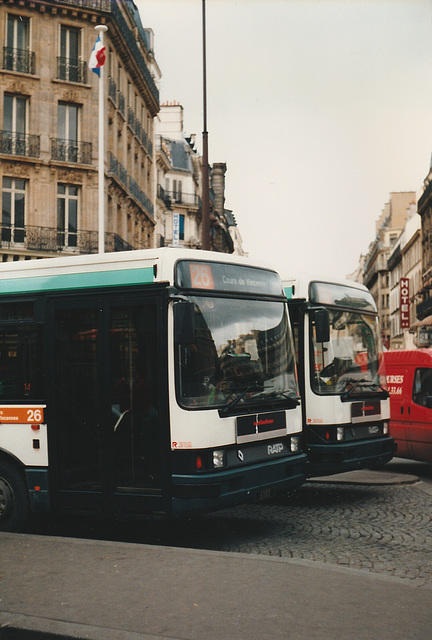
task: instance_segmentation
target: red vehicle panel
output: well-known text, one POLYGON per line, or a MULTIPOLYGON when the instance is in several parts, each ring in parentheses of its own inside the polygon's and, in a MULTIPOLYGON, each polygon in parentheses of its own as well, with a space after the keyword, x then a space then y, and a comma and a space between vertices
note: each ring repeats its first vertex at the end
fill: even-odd
POLYGON ((390 421, 390 432, 397 442, 397 456, 428 462, 432 462, 432 349, 419 349, 407 351, 389 351, 384 353, 384 357, 388 388, 390 395, 391 416, 390 421))

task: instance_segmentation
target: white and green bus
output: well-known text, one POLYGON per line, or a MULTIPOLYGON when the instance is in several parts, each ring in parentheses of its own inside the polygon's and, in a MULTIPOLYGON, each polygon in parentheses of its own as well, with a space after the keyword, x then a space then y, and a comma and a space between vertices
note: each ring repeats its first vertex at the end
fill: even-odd
POLYGON ((26 261, 0 264, 0 530, 20 530, 30 513, 75 512, 123 516, 172 516, 215 509, 250 500, 266 498, 304 483, 306 455, 301 451, 301 408, 298 394, 293 343, 282 284, 276 272, 241 258, 217 253, 166 248, 151 250, 26 261))
POLYGON ((283 281, 295 340, 303 418, 303 448, 308 454, 307 477, 327 475, 369 467, 380 466, 392 459, 396 448, 394 440, 389 434, 390 403, 386 383, 377 310, 373 297, 365 286, 348 280, 332 280, 306 273, 283 281))

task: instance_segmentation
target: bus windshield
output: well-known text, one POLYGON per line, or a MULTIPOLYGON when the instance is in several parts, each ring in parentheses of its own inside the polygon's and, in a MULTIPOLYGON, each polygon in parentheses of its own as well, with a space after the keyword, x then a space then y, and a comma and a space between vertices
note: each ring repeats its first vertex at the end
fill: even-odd
POLYGON ((297 383, 291 334, 285 305, 281 302, 197 296, 189 296, 194 305, 193 339, 191 343, 178 345, 177 358, 177 386, 180 405, 191 408, 227 407, 232 401, 240 405, 251 404, 258 396, 262 402, 265 397, 297 398, 297 383))
POLYGON ((362 395, 381 392, 385 391, 385 377, 380 375, 379 358, 379 347, 380 343, 377 316, 353 311, 347 311, 336 309, 329 309, 330 329, 330 337, 329 342, 321 343, 317 342, 315 328, 311 318, 311 328, 313 347, 311 378, 312 389, 317 393, 323 395, 340 395, 347 398, 355 398, 362 395))

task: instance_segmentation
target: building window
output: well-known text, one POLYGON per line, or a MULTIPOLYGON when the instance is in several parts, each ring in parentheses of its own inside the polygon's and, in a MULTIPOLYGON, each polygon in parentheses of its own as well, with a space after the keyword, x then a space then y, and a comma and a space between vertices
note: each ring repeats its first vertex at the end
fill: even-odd
POLYGON ((27 98, 9 94, 4 94, 4 101, 3 129, 2 144, 2 152, 17 155, 26 155, 26 126, 27 98))
POLYGON ((6 242, 23 243, 25 238, 25 209, 26 181, 22 179, 3 177, 2 188, 2 241, 6 242))
MULTIPOLYGON (((0 397, 2 401, 25 401, 42 397, 42 382, 43 378, 41 369, 42 355, 42 328, 38 326, 32 326, 18 318, 12 318, 7 318, 6 324, 0 327, 0 397)), ((8 310, 12 315, 15 310, 20 312, 19 306, 26 303, 17 303, 16 309, 8 310)))
POLYGON ((79 195, 79 187, 75 185, 70 185, 59 183, 57 191, 57 240, 59 246, 73 247, 77 247, 78 219, 79 195))
POLYGON ((173 180, 173 196, 176 203, 181 203, 182 201, 182 181, 180 180, 173 180))
POLYGON ((28 18, 10 14, 7 16, 6 37, 6 45, 3 50, 4 54, 3 59, 3 68, 7 70, 25 73, 29 73, 34 74, 34 54, 29 51, 29 30, 30 22, 28 18))
POLYGON ((184 240, 184 226, 185 218, 184 214, 180 214, 179 217, 179 238, 180 240, 184 240))
POLYGON ((67 27, 61 24, 60 31, 60 55, 58 58, 58 79, 75 82, 86 83, 87 79, 87 64, 81 60, 80 52, 81 48, 81 29, 67 27))
POLYGON ((72 104, 58 103, 58 121, 57 125, 58 141, 58 145, 56 159, 72 162, 78 162, 78 122, 79 106, 72 104))

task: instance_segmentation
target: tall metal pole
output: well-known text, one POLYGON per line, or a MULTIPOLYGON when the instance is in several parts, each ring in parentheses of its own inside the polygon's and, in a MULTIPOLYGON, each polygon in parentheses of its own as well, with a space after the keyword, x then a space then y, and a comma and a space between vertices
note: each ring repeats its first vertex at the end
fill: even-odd
MULTIPOLYGON (((104 180, 104 164, 105 160, 104 139, 104 115, 105 111, 104 98, 104 64, 100 68, 98 103, 98 145, 99 149, 98 168, 98 218, 99 222, 98 243, 98 251, 101 255, 105 250, 105 205, 104 180)), ((99 36, 102 46, 103 46, 104 33, 108 27, 104 25, 98 25, 94 27, 99 36)))
POLYGON ((202 250, 210 250, 210 229, 209 184, 208 148, 207 113, 206 59, 206 23, 205 0, 202 0, 202 5, 203 59, 203 128, 202 141, 203 145, 202 168, 202 250))

